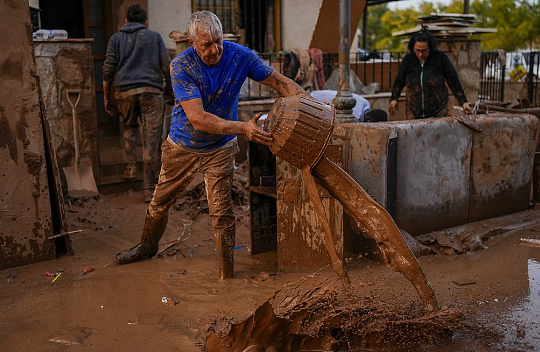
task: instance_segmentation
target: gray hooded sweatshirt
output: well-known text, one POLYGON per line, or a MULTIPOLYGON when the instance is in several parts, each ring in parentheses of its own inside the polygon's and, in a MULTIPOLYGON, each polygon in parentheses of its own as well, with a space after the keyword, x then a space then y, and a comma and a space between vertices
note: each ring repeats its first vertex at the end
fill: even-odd
POLYGON ((103 67, 103 77, 105 81, 109 81, 113 80, 113 85, 117 91, 124 91, 135 88, 146 87, 164 88, 164 78, 168 78, 170 58, 162 38, 159 33, 148 29, 141 23, 134 22, 130 22, 121 27, 121 29, 111 37, 107 48, 105 61, 103 67))

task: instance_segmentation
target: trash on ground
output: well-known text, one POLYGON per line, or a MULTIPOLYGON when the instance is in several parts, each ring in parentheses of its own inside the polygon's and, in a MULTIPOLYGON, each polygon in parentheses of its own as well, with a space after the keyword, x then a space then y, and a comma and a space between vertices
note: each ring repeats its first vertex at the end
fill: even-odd
POLYGON ((62 273, 60 273, 62 272, 58 273, 52 281, 53 284, 59 277, 60 277, 62 273))
POLYGON ((81 343, 66 340, 54 338, 53 339, 49 339, 48 341, 62 344, 67 345, 81 345, 81 343))
POLYGON ((89 266, 84 266, 83 269, 83 271, 81 275, 80 275, 81 277, 87 274, 88 273, 95 271, 95 269, 93 267, 89 266))
POLYGON ((179 301, 173 301, 171 298, 167 297, 162 297, 162 301, 163 303, 169 305, 174 306, 179 303, 177 302, 179 301))
POLYGON ((540 239, 526 238, 521 238, 520 241, 526 244, 535 245, 536 245, 540 246, 540 239))
POLYGON ((63 270, 60 270, 56 271, 53 272, 51 271, 46 272, 45 275, 45 276, 52 277, 56 277, 61 273, 65 271, 63 270))
POLYGON ((468 285, 475 284, 478 282, 476 280, 470 279, 456 279, 451 281, 457 285, 462 286, 468 285))

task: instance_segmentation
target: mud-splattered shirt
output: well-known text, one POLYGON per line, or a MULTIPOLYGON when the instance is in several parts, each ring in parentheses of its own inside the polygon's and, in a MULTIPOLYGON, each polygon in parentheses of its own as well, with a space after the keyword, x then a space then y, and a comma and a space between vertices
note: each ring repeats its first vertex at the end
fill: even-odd
POLYGON ((407 108, 415 118, 442 117, 447 114, 448 96, 448 89, 445 84, 447 83, 460 105, 466 103, 467 99, 456 71, 446 54, 439 50, 435 50, 429 54, 423 65, 414 53, 410 53, 405 56, 399 68, 392 90, 391 100, 397 100, 405 86, 408 88, 407 97, 407 108))
POLYGON ((196 130, 190 122, 181 106, 180 102, 197 98, 202 99, 204 110, 226 120, 237 121, 239 92, 244 81, 248 77, 256 81, 261 81, 267 78, 273 73, 273 69, 267 65, 251 50, 235 43, 223 41, 223 56, 218 66, 209 66, 204 64, 192 47, 181 53, 172 61, 170 69, 173 88, 175 95, 175 105, 171 119, 171 125, 169 136, 174 142, 186 149, 198 152, 210 152, 224 145, 237 136, 231 135, 218 135, 196 130))

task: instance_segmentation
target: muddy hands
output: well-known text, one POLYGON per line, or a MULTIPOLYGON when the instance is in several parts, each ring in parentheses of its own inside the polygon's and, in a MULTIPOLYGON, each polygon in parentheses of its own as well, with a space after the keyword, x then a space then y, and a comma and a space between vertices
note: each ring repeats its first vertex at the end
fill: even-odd
POLYGON ((245 123, 245 134, 250 141, 265 145, 270 145, 273 141, 272 137, 270 133, 266 132, 260 127, 257 124, 257 122, 262 115, 262 113, 258 113, 251 119, 245 123))

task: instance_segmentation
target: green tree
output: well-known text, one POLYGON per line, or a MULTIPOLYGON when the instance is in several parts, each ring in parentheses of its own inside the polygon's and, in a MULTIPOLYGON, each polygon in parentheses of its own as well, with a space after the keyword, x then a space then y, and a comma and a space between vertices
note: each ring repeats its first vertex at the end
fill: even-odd
POLYGON ((400 30, 414 27, 419 16, 419 12, 411 8, 394 11, 389 10, 384 13, 380 20, 383 30, 382 29, 383 36, 379 41, 375 43, 376 50, 402 51, 405 49, 403 42, 404 37, 396 37, 392 36, 392 33, 400 30))
POLYGON ((439 11, 437 12, 452 13, 457 13, 461 14, 463 13, 464 1, 462 0, 453 0, 449 5, 439 4, 439 11))
MULTIPOLYGON (((365 49, 371 51, 375 49, 375 44, 387 35, 380 20, 381 16, 389 9, 385 3, 381 5, 371 6, 368 8, 367 33, 367 42, 365 45, 365 49)), ((359 47, 360 46, 364 46, 361 40, 359 47)), ((362 23, 359 25, 362 26, 362 23)))
POLYGON ((538 1, 524 0, 493 0, 485 1, 475 0, 471 5, 471 12, 475 14, 480 22, 474 25, 478 27, 497 28, 497 33, 484 34, 480 36, 483 40, 482 45, 482 50, 502 49, 508 51, 530 47, 534 44, 538 44, 540 36, 540 30, 538 26, 540 19, 540 9, 538 5, 538 1))
MULTIPOLYGON (((478 21, 474 26, 484 28, 496 28, 498 33, 481 34, 473 36, 482 40, 482 50, 502 49, 508 51, 536 47, 540 46, 540 11, 539 0, 471 0, 469 12, 475 15, 478 21)), ((369 7, 368 16, 368 37, 367 50, 375 50, 401 51, 405 49, 403 41, 406 37, 394 37, 391 33, 412 28, 419 22, 419 17, 428 16, 435 12, 454 13, 463 13, 464 0, 454 0, 448 5, 423 0, 417 8, 410 8, 399 10, 390 10, 387 5, 378 5, 369 7)))

